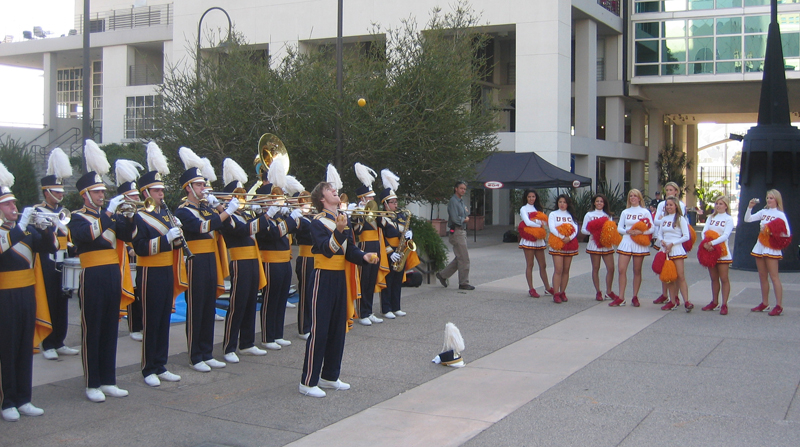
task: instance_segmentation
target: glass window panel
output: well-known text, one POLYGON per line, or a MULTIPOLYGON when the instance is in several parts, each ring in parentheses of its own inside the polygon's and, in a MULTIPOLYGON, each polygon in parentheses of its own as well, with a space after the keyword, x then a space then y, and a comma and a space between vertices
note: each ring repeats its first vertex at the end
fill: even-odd
POLYGON ((749 59, 752 58, 761 58, 765 57, 766 44, 767 40, 767 35, 748 35, 744 37, 745 43, 745 57, 749 59))
POLYGON ((672 20, 663 22, 664 26, 662 37, 685 37, 685 20, 672 20))
POLYGON ((713 9, 714 5, 714 0, 690 0, 688 5, 690 10, 696 10, 713 9))
POLYGON ((153 105, 153 96, 146 96, 145 99, 145 105, 149 107, 152 107, 153 105))
POLYGON ((731 17, 727 18, 716 18, 716 34, 737 34, 741 33, 741 17, 731 17))
MULTIPOLYGON (((135 104, 135 98, 133 97, 127 97, 126 100, 126 107, 130 108, 134 106, 135 104)), ((130 111, 129 111, 126 113, 130 113, 130 111)))
POLYGON ((759 16, 749 16, 745 17, 745 26, 744 33, 767 33, 770 20, 769 15, 761 15, 759 16))
POLYGON ((658 62, 658 41, 636 41, 636 63, 658 62))
POLYGON ((689 74, 713 74, 713 65, 715 64, 708 62, 710 63, 694 63, 689 65, 689 74))
POLYGON ((714 31, 714 23, 713 19, 701 19, 697 20, 689 20, 689 36, 709 36, 713 35, 714 31))
POLYGON ((800 56, 800 33, 781 33, 781 34, 783 54, 784 58, 789 57, 795 57, 800 56))
POLYGON ((686 75, 686 64, 662 64, 661 67, 661 75, 686 75))
POLYGON ((764 60, 749 60, 745 62, 745 70, 748 72, 763 72, 764 64, 764 60))
POLYGON ((785 59, 785 70, 788 71, 797 71, 800 67, 800 59, 785 59))
POLYGON ((728 37, 721 37, 717 38, 717 60, 739 59, 741 58, 742 38, 741 36, 730 36, 728 37))
POLYGON ((686 11, 686 4, 687 0, 665 0, 663 3, 664 11, 686 11))
POLYGON ((716 65, 716 73, 741 73, 741 62, 717 62, 716 65))
POLYGON ((102 70, 102 61, 94 61, 93 64, 93 71, 96 72, 101 72, 102 70))
POLYGON ((685 39, 668 39, 663 41, 662 42, 662 62, 681 62, 686 60, 686 44, 685 39))
POLYGON ((635 71, 635 76, 657 76, 659 67, 658 65, 638 65, 635 67, 636 73, 635 71))
POLYGON ((96 96, 100 96, 102 94, 101 91, 102 91, 100 86, 94 86, 92 91, 92 95, 96 97, 96 96))
POLYGON ((745 0, 744 2, 744 6, 751 6, 768 5, 770 2, 770 0, 745 0))
POLYGON ((642 23, 636 23, 636 39, 643 39, 658 38, 659 22, 646 22, 642 23))
POLYGON ((716 8, 719 9, 727 8, 740 7, 742 6, 742 1, 740 0, 716 0, 716 8))
POLYGON ((641 2, 636 4, 636 13, 640 13, 659 12, 659 1, 650 1, 648 2, 641 2))
POLYGON ((713 38, 696 38, 688 40, 688 50, 687 52, 689 61, 709 61, 714 59, 713 44, 713 38))
POLYGON ((144 106, 144 97, 142 96, 137 96, 136 99, 136 106, 139 107, 144 106))
POLYGON ((796 14, 778 14, 778 22, 780 25, 780 29, 781 33, 800 31, 800 15, 796 14))

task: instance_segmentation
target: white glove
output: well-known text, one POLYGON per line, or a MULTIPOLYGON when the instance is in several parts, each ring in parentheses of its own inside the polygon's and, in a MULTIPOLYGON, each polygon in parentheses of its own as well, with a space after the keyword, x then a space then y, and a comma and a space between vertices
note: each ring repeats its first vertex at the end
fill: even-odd
POLYGON ((23 230, 26 229, 30 222, 34 209, 31 207, 26 207, 21 215, 18 219, 17 223, 23 230))
POLYGON ((116 211, 118 207, 124 200, 124 196, 122 195, 118 195, 110 200, 108 204, 107 211, 112 214, 116 213, 116 211))
POLYGON ((413 234, 411 230, 407 230, 405 234, 405 238, 411 240, 413 236, 413 234))
POLYGON ((292 211, 290 215, 290 218, 294 220, 297 220, 303 216, 302 210, 296 209, 292 211))
POLYGON ((358 206, 358 205, 354 203, 349 203, 347 209, 349 210, 353 210, 357 208, 358 206))
POLYGON ((174 227, 169 229, 166 235, 167 241, 171 244, 174 240, 179 238, 182 236, 182 232, 180 228, 174 227))
POLYGON ((182 227, 182 223, 177 217, 173 216, 173 226, 178 228, 182 227))
POLYGON ((215 208, 220 204, 219 200, 214 195, 210 194, 207 196, 207 200, 210 207, 215 208))
POLYGON ((250 206, 251 210, 252 211, 257 214, 261 214, 263 211, 261 206, 255 204, 250 206))
POLYGON ((227 214, 232 215, 238 210, 240 204, 238 199, 234 196, 229 202, 226 208, 225 212, 227 212, 227 214))
POLYGON ((280 210, 280 208, 276 206, 270 206, 267 211, 267 215, 271 218, 273 218, 280 210))
POLYGON ((282 207, 281 206, 280 213, 283 215, 288 215, 291 213, 291 209, 288 207, 284 207, 286 206, 282 207))
POLYGON ((392 262, 396 262, 400 260, 401 259, 401 255, 399 253, 395 252, 391 254, 390 258, 392 262))

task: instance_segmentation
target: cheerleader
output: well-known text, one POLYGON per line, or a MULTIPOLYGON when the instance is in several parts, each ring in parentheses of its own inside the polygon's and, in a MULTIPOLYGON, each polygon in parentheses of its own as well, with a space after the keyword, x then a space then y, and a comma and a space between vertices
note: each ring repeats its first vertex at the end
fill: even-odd
POLYGON ((668 196, 664 203, 664 213, 658 235, 661 246, 660 250, 666 253, 668 259, 674 263, 677 274, 677 279, 668 283, 668 287, 671 298, 661 309, 667 311, 680 306, 679 289, 684 298, 686 311, 690 312, 695 306, 688 300, 688 289, 684 273, 684 264, 687 254, 682 244, 690 239, 688 222, 681 212, 678 198, 674 196, 668 196))
POLYGON ((604 298, 600 288, 599 273, 601 261, 604 263, 607 271, 605 280, 606 290, 605 296, 613 300, 619 297, 612 291, 613 279, 615 271, 614 260, 614 250, 613 246, 605 247, 598 245, 596 238, 588 229, 589 222, 599 219, 605 218, 609 222, 613 221, 610 215, 609 210, 608 201, 605 195, 598 193, 592 197, 593 210, 586 213, 583 222, 581 230, 582 234, 591 236, 587 245, 586 253, 590 255, 592 267, 592 279, 596 292, 596 301, 603 301, 604 298))
MULTIPOLYGON (((665 213, 664 208, 667 201, 661 201, 658 204, 653 220, 655 227, 654 235, 658 235, 661 224, 665 213)), ((680 199, 681 193, 679 186, 674 182, 669 182, 664 185, 665 193, 665 197, 673 196, 680 199)), ((669 300, 667 284, 662 282, 662 293, 658 298, 653 301, 653 304, 663 304, 669 300)), ((679 201, 682 216, 686 216, 686 207, 683 202, 679 201)), ((655 245, 656 250, 660 248, 658 240, 656 240, 655 245)))
POLYGON ((774 290, 776 301, 776 307, 769 312, 769 316, 779 316, 782 311, 782 284, 779 277, 779 262, 782 258, 782 249, 769 243, 774 240, 767 232, 773 233, 771 229, 781 227, 780 223, 772 223, 781 219, 785 228, 782 233, 772 235, 777 239, 792 240, 787 218, 783 211, 782 198, 779 191, 773 189, 766 192, 766 207, 752 215, 752 208, 760 201, 756 199, 750 200, 743 222, 751 222, 760 221, 761 231, 758 241, 752 250, 751 255, 755 257, 761 287, 762 303, 750 310, 754 312, 760 312, 769 308, 769 280, 771 280, 774 290), (769 244, 762 243, 762 239, 769 244))
POLYGON ((714 212, 707 220, 701 238, 703 242, 698 249, 698 258, 702 251, 713 252, 716 246, 722 246, 721 255, 717 260, 715 265, 708 267, 711 281, 713 299, 709 304, 702 308, 703 311, 714 311, 718 306, 718 300, 720 289, 722 293, 722 305, 720 309, 720 315, 728 315, 727 303, 730 295, 729 267, 732 262, 732 253, 731 248, 727 242, 734 226, 733 220, 729 213, 730 208, 728 199, 722 195, 715 200, 714 212), (711 236, 716 233, 716 237, 711 236))
POLYGON ((633 294, 632 303, 633 307, 639 307, 640 303, 637 297, 642 279, 642 265, 644 257, 650 255, 650 241, 646 236, 654 233, 654 227, 651 214, 643 205, 643 197, 640 191, 634 188, 628 193, 627 202, 627 208, 621 214, 618 226, 618 231, 623 237, 617 248, 618 258, 618 279, 620 290, 619 296, 608 305, 614 307, 625 305, 625 291, 627 284, 627 269, 630 262, 633 257, 633 294), (642 244, 636 242, 647 242, 642 244))
POLYGON ((541 220, 533 218, 537 212, 542 213, 543 208, 537 192, 533 190, 525 190, 523 196, 523 205, 520 209, 520 216, 522 220, 519 226, 520 241, 519 248, 523 250, 526 262, 525 276, 529 287, 529 296, 536 298, 541 297, 536 291, 533 285, 532 274, 534 263, 534 257, 538 264, 540 277, 544 285, 544 294, 554 294, 553 290, 549 283, 549 279, 546 270, 546 259, 544 251, 547 247, 545 238, 546 232, 545 223, 541 220), (539 232, 541 237, 535 237, 525 228, 539 232))
POLYGON ((565 291, 568 283, 572 257, 578 254, 578 245, 576 237, 578 232, 578 227, 574 219, 574 209, 569 195, 562 194, 557 197, 557 205, 558 209, 550 213, 548 217, 548 224, 550 232, 550 248, 549 252, 553 258, 554 265, 553 284, 554 292, 553 296, 554 302, 559 303, 568 301, 565 291))

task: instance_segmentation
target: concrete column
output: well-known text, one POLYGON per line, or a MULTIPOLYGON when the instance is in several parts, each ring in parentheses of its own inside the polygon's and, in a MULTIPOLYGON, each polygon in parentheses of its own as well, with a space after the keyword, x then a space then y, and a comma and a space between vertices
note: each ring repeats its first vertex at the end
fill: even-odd
POLYGON ((597 23, 591 20, 580 20, 575 22, 575 136, 596 139, 597 113, 597 23))
POLYGON ((613 190, 618 185, 620 185, 620 190, 624 189, 624 159, 607 158, 606 161, 606 175, 609 187, 613 190))
POLYGON ((565 169, 570 167, 570 120, 571 86, 570 76, 571 44, 571 4, 567 2, 534 2, 528 7, 532 12, 525 17, 532 17, 532 21, 516 23, 516 62, 517 71, 516 100, 517 116, 515 138, 515 146, 519 152, 534 150, 547 161, 565 169))
POLYGON ((631 110, 631 144, 636 145, 644 145, 645 137, 644 139, 645 118, 645 114, 643 109, 637 107, 631 110))
POLYGON ((52 52, 43 54, 43 64, 44 86, 43 122, 46 127, 53 130, 50 134, 50 138, 56 138, 59 134, 57 122, 58 115, 57 114, 57 53, 52 52))
POLYGON ((607 35, 605 38, 604 64, 605 74, 604 81, 621 80, 621 55, 622 47, 619 43, 622 39, 622 35, 607 35))
POLYGON ((605 120, 606 132, 606 136, 605 140, 609 142, 624 142, 625 120, 625 105, 622 97, 605 97, 606 109, 605 120))
POLYGON ((688 208, 697 206, 697 197, 694 191, 697 182, 698 174, 698 169, 697 165, 698 159, 698 132, 697 125, 692 125, 680 126, 685 128, 685 151, 687 155, 687 160, 691 162, 691 169, 687 169, 686 174, 686 197, 685 202, 688 208))
POLYGON ((647 158, 649 167, 648 190, 648 194, 654 195, 654 192, 660 190, 661 186, 658 181, 657 168, 656 164, 659 151, 664 147, 664 135, 663 112, 657 109, 649 109, 648 137, 648 145, 647 158))
POLYGON ((643 192, 643 194, 653 197, 655 192, 645 191, 644 166, 644 161, 636 160, 631 160, 631 184, 632 188, 636 188, 643 192))
POLYGON ((592 180, 592 189, 596 191, 597 185, 597 180, 596 176, 597 172, 596 166, 597 160, 596 154, 592 153, 586 155, 575 155, 575 173, 579 175, 590 177, 592 180))

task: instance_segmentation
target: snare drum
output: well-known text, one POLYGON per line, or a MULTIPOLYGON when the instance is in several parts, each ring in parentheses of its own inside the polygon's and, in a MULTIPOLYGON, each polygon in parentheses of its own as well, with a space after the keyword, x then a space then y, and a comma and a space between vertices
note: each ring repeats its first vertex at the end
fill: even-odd
POLYGON ((79 290, 80 277, 82 270, 79 258, 65 258, 63 262, 62 273, 62 289, 67 290, 79 290))
POLYGON ((130 263, 129 266, 130 266, 130 270, 132 282, 132 284, 134 288, 136 287, 137 269, 137 264, 135 263, 130 263))

